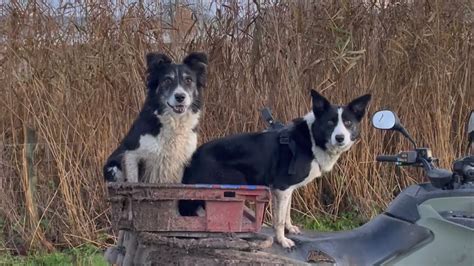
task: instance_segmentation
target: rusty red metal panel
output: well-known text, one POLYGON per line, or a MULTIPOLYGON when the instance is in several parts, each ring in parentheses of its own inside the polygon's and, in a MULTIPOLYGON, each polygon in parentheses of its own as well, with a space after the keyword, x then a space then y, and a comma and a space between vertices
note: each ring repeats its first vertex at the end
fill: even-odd
POLYGON ((257 186, 213 185, 202 184, 194 185, 169 184, 115 183, 108 184, 109 198, 112 204, 112 212, 113 224, 116 229, 124 229, 145 232, 168 232, 172 231, 179 232, 258 232, 262 224, 265 205, 269 202, 270 194, 268 187, 257 186), (204 200, 206 205, 206 217, 181 217, 177 210, 177 203, 178 199, 191 200, 204 200), (246 202, 251 204, 255 210, 251 210, 245 206, 246 202))
POLYGON ((207 201, 206 204, 207 231, 212 232, 241 232, 242 228, 243 210, 244 205, 242 201, 230 202, 214 201, 207 201))

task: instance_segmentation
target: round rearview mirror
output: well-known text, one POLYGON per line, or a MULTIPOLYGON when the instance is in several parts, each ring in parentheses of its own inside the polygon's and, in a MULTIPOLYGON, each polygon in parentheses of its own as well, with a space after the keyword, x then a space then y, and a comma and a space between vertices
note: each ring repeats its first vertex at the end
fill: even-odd
POLYGON ((374 127, 378 129, 389 130, 394 128, 397 124, 397 118, 394 112, 393 112, 389 110, 382 110, 375 113, 372 118, 372 123, 374 127))

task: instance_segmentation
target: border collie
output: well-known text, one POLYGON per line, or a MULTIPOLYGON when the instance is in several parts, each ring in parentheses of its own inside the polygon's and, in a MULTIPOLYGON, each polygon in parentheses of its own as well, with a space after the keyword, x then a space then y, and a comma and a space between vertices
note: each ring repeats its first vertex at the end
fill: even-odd
POLYGON ((182 64, 174 64, 167 55, 156 53, 150 53, 146 55, 147 69, 147 96, 143 107, 128 133, 117 148, 108 159, 103 169, 104 178, 108 181, 148 182, 153 183, 179 183, 185 166, 188 162, 197 145, 197 138, 196 129, 200 116, 202 89, 205 85, 207 72, 207 55, 203 53, 191 53, 183 60, 182 64))
MULTIPOLYGON (((359 125, 365 113, 366 108, 371 98, 370 94, 358 97, 345 106, 333 105, 315 90, 311 90, 312 104, 312 111, 302 118, 295 119, 291 124, 281 129, 255 133, 248 133, 231 136, 209 142, 199 147, 193 155, 190 163, 185 169, 182 181, 185 184, 238 184, 261 185, 270 186, 272 193, 273 219, 276 241, 286 248, 291 248, 296 244, 284 235, 285 229, 294 234, 300 233, 299 228, 292 224, 290 214, 292 193, 295 189, 303 186, 331 170, 341 154, 349 149, 359 137, 360 129, 359 125)), ((203 206, 203 202, 197 201, 180 201, 179 209, 182 216, 196 216, 198 208, 203 206)))

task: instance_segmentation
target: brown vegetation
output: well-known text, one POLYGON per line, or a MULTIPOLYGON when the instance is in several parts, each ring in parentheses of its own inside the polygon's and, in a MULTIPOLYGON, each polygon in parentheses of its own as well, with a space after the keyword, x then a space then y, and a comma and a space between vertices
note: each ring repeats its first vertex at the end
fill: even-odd
MULTIPOLYGON (((85 243, 103 244, 109 225, 101 168, 106 158, 126 132, 144 100, 144 55, 150 51, 163 51, 178 60, 189 51, 200 50, 208 52, 210 57, 210 74, 200 132, 200 142, 237 132, 263 130, 258 111, 264 105, 272 106, 275 116, 284 121, 303 115, 310 109, 309 88, 316 88, 334 102, 343 103, 366 92, 374 94, 368 116, 379 108, 387 107, 395 111, 419 143, 432 148, 445 168, 453 159, 466 152, 465 118, 474 101, 472 35, 474 6, 468 1, 435 1, 394 2, 383 8, 363 1, 287 1, 274 6, 249 4, 254 8, 238 7, 233 0, 227 5, 220 3, 216 16, 193 25, 187 17, 181 25, 177 16, 169 26, 164 21, 163 7, 150 8, 141 4, 122 6, 93 3, 54 9, 35 0, 25 6, 14 1, 0 7, 0 146, 1 224, 5 247, 21 253, 31 249, 85 243), (171 43, 164 42, 162 37, 165 32, 173 32, 171 43), (73 19, 78 13, 83 19, 73 19)), ((329 214, 335 217, 343 211, 354 211, 368 218, 380 211, 405 186, 424 180, 418 172, 379 164, 374 161, 375 155, 411 148, 409 143, 397 134, 373 130, 367 118, 362 125, 362 139, 340 162, 330 175, 299 191, 294 202, 294 208, 309 215, 329 214)))

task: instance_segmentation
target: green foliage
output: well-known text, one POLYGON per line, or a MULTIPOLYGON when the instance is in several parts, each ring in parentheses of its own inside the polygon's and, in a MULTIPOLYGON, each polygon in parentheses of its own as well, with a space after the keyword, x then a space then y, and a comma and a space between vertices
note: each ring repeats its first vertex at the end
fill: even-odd
POLYGON ((341 216, 334 219, 326 216, 322 217, 313 217, 300 215, 295 217, 294 218, 295 223, 300 225, 304 228, 309 230, 320 231, 335 231, 350 230, 355 228, 363 224, 364 220, 355 213, 350 212, 348 213, 343 213, 341 216))
POLYGON ((104 259, 101 250, 94 246, 88 245, 76 248, 67 250, 60 252, 56 252, 48 254, 35 254, 27 256, 16 256, 6 255, 0 256, 0 265, 85 265, 104 266, 108 265, 104 259))

